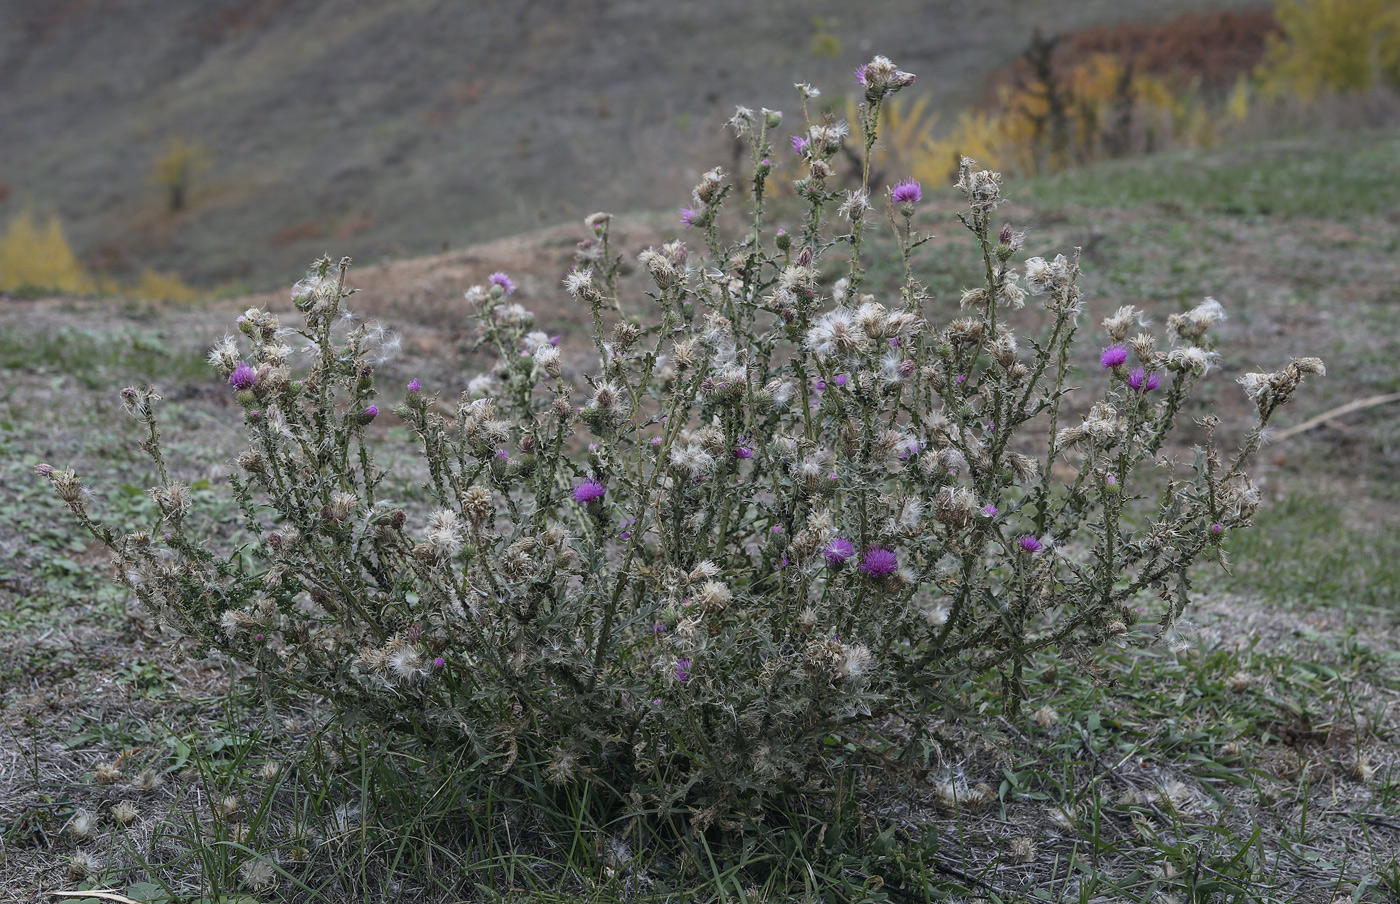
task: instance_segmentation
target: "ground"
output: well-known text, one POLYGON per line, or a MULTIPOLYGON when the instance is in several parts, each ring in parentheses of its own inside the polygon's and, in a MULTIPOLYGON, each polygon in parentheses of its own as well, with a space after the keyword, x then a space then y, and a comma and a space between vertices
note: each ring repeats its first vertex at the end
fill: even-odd
MULTIPOLYGON (((705 890, 673 899, 783 900, 802 894, 802 878, 771 869, 710 876, 661 861, 619 858, 604 838, 558 850, 519 812, 501 815, 501 829, 535 839, 533 852, 556 864, 531 871, 505 857, 491 833, 444 838, 447 816, 388 823, 405 812, 369 795, 396 752, 345 747, 313 701, 273 712, 260 706, 248 678, 172 639, 105 577, 106 553, 86 541, 32 470, 40 461, 77 468, 99 492, 93 507, 120 521, 145 514, 151 473, 115 391, 130 382, 152 382, 162 394, 173 469, 195 487, 198 508, 216 529, 233 513, 221 479, 239 445, 237 407, 202 357, 247 305, 290 311, 288 291, 181 306, 128 304, 110 299, 0 299, 0 712, 0 885, 17 901, 42 901, 81 882, 164 901, 158 879, 186 893, 200 873, 225 900, 458 900, 464 886, 479 900, 613 900, 677 873, 705 890), (258 895, 252 851, 277 857, 276 891, 258 895), (457 871, 423 868, 424 855, 463 858, 457 871), (79 852, 96 861, 85 881, 69 870, 79 852), (122 800, 137 807, 128 827, 116 817, 122 800), (84 835, 80 810, 98 818, 84 835)), ((816 846, 855 852, 839 875, 815 877, 813 890, 851 900, 922 900, 927 892, 1005 901, 1388 901, 1400 892, 1400 447, 1395 404, 1353 412, 1266 447, 1258 464, 1268 500, 1255 528, 1229 540, 1233 568, 1201 567, 1195 601, 1167 647, 1110 649, 1092 656, 1042 664, 1021 713, 1000 715, 995 682, 969 689, 967 703, 986 718, 942 724, 944 754, 914 775, 864 768, 853 780, 856 815, 816 846)), ((1234 378, 1305 354, 1323 357, 1329 374, 1304 386, 1283 427, 1353 400, 1400 391, 1396 250, 1400 247, 1400 134, 1373 132, 1129 161, 1007 187, 1006 220, 1030 229, 1029 254, 1083 249, 1088 330, 1119 304, 1139 304, 1159 321, 1211 294, 1231 315, 1220 331, 1221 368, 1210 375, 1194 417, 1213 407, 1236 438, 1248 405, 1234 378)), ((481 366, 460 315, 462 291, 497 270, 510 273, 545 329, 558 334, 575 374, 589 370, 583 316, 559 286, 584 227, 563 226, 435 256, 352 269, 355 313, 380 319, 404 337, 403 354, 379 371, 385 388, 414 379, 451 398, 481 366)), ((959 290, 975 280, 948 196, 931 191, 917 225, 937 233, 919 275, 934 293, 933 319, 953 317, 959 290)), ((680 233, 670 216, 621 216, 614 232, 627 256, 680 233)), ((387 415, 373 425, 388 450, 405 448, 407 431, 387 415)), ((873 290, 888 289, 889 248, 874 248, 873 290)), ((1088 374, 1099 352, 1096 332, 1078 361, 1088 374)), ((628 301, 645 316, 639 279, 627 279, 628 301)), ((410 784, 399 790, 426 808, 433 795, 410 784)))

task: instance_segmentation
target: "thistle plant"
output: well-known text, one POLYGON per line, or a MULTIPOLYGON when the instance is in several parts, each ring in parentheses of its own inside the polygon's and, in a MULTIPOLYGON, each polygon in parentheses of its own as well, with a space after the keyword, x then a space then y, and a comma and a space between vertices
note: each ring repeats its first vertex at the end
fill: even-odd
MULTIPOLYGON (((623 297, 609 215, 595 214, 562 291, 591 312, 594 365, 575 381, 556 342, 518 302, 504 273, 466 292, 467 314, 496 363, 453 400, 416 381, 390 390, 376 384, 375 362, 389 338, 369 324, 343 325, 348 263, 322 260, 292 292, 298 325, 254 307, 209 356, 240 405, 249 443, 230 482, 251 541, 223 553, 189 526, 190 491, 167 475, 153 389, 122 391, 157 469, 157 524, 123 535, 93 519, 81 480, 70 471, 40 468, 82 523, 113 551, 118 577, 164 626, 254 668, 268 695, 317 695, 342 715, 403 733, 432 748, 468 749, 469 781, 592 783, 623 813, 743 826, 778 794, 830 787, 838 756, 867 732, 902 738, 915 760, 931 714, 948 714, 967 679, 999 672, 1011 711, 1025 695, 1021 674, 1037 653, 1083 656, 1108 641, 1149 642, 1169 629, 1188 603, 1191 564, 1219 554, 1223 534, 1249 525, 1261 496, 1244 469, 1276 410, 1321 363, 1309 357, 1242 380, 1258 416, 1234 455, 1217 448, 1215 419, 1203 419, 1205 441, 1185 464, 1162 453, 1192 389, 1217 361, 1209 328, 1225 315, 1214 299, 1169 319, 1161 341, 1131 305, 1104 318, 1100 368, 1071 386, 1071 362, 1084 317, 1078 256, 1020 259, 1024 234, 996 222, 1003 180, 964 158, 956 184, 984 283, 953 300, 930 298, 916 279, 918 184, 837 186, 835 159, 852 133, 848 124, 809 115, 805 84, 799 134, 785 141, 782 113, 739 108, 729 123, 752 153, 743 179, 707 171, 682 214, 686 238, 640 253, 646 296, 623 297), (381 469, 367 427, 389 408, 416 434, 422 466, 410 476, 381 469), (769 226, 767 179, 779 152, 799 155, 802 220, 791 232, 769 226), (897 292, 866 294, 866 240, 888 228, 902 264, 897 292), (1026 304, 1042 306, 1040 335, 1017 340, 1026 304)), ((855 127, 868 161, 883 102, 914 79, 879 56, 857 72, 866 95, 855 127)))

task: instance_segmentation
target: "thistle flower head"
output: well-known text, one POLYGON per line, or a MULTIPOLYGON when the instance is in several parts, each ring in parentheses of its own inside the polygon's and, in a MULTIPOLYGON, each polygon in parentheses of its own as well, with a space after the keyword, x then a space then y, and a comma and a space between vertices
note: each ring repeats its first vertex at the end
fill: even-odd
POLYGON ((883 579, 893 575, 898 567, 898 560, 895 552, 880 546, 873 546, 867 550, 862 559, 859 570, 870 577, 883 579))
POLYGON ((573 491, 573 497, 576 502, 586 505, 602 498, 606 491, 605 485, 597 481, 587 480, 575 487, 573 491))
POLYGON ((1039 539, 1033 535, 1028 534, 1021 537, 1018 543, 1019 548, 1026 553, 1035 553, 1041 551, 1044 547, 1044 543, 1039 539))
POLYGON ((1103 369, 1108 370, 1121 366, 1127 361, 1128 355, 1128 349, 1122 345, 1113 345, 1103 350, 1100 361, 1103 369))
POLYGON ((823 551, 823 555, 829 564, 833 566, 841 566, 855 554, 855 547, 849 539, 838 536, 830 541, 823 551))
POLYGON ((258 381, 258 376, 256 372, 248 363, 240 361, 229 376, 228 381, 235 390, 244 391, 251 389, 258 381))
POLYGON ((509 276, 503 272, 494 272, 489 277, 489 281, 493 286, 501 288, 501 295, 508 295, 512 293, 516 290, 516 286, 509 276))
POLYGON ((898 182, 891 190, 891 201, 896 204, 916 204, 922 200, 922 192, 921 185, 917 180, 910 178, 898 182))
POLYGON ((1129 375, 1127 381, 1130 388, 1134 391, 1143 393, 1156 390, 1160 384, 1158 375, 1154 372, 1147 372, 1142 368, 1136 368, 1129 375))

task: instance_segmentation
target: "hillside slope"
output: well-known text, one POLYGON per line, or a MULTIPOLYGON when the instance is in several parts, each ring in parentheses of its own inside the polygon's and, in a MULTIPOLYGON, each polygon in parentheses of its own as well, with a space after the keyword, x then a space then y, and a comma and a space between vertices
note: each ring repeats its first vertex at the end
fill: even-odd
POLYGON ((657 208, 681 203, 697 169, 730 159, 730 142, 719 125, 737 103, 793 108, 795 78, 848 91, 851 66, 880 51, 914 73, 945 114, 971 99, 986 74, 1014 58, 1034 26, 1056 31, 1105 21, 1162 18, 1185 10, 1249 5, 1198 0, 984 0, 889 0, 863 14, 840 0, 682 2, 502 0, 206 0, 18 0, 0 5, 0 178, 13 191, 0 210, 0 222, 27 206, 59 214, 80 254, 119 271, 149 264, 177 270, 196 281, 268 285, 326 247, 365 260, 423 252, 576 217, 593 209, 657 208), (176 135, 208 146, 213 167, 196 185, 188 211, 171 215, 149 176, 164 141, 176 135), (840 38, 836 54, 816 57, 813 38, 827 32, 840 38))

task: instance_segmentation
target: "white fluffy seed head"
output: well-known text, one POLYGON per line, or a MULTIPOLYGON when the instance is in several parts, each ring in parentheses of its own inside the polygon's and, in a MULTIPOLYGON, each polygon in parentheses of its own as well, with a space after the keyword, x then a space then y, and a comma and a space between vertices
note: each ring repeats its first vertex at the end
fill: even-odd
POLYGON ((76 840, 82 840, 92 837, 97 831, 99 824, 99 819, 97 815, 87 809, 79 809, 72 816, 66 828, 69 835, 76 840))

